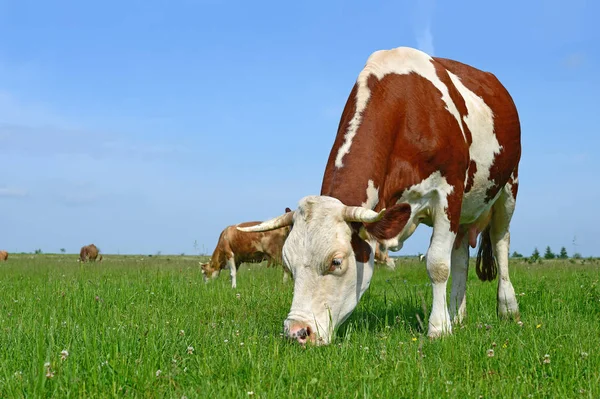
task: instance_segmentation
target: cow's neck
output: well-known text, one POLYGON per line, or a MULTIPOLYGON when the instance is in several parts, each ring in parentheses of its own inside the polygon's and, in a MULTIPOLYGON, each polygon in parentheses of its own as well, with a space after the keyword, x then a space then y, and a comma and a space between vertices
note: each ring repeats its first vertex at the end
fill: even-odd
POLYGON ((327 195, 338 199, 346 205, 353 206, 365 206, 372 209, 380 209, 386 203, 384 188, 389 159, 394 145, 393 131, 388 127, 396 125, 397 119, 402 117, 400 112, 393 113, 389 112, 389 107, 379 107, 377 118, 371 116, 369 111, 378 105, 372 101, 368 102, 368 107, 365 106, 362 113, 357 111, 362 101, 356 99, 360 95, 356 84, 352 91, 341 117, 337 135, 329 157, 324 176, 320 195, 327 195))

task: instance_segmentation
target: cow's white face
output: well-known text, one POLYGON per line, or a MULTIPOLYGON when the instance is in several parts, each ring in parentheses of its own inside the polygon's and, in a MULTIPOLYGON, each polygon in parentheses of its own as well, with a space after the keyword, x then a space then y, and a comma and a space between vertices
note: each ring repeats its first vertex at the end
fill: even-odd
MULTIPOLYGON (((373 272, 373 253, 372 249, 366 262, 357 261, 352 244, 353 231, 349 223, 343 219, 345 207, 338 199, 322 197, 307 197, 301 201, 295 213, 293 227, 283 247, 283 259, 295 278, 294 291, 291 309, 284 323, 284 330, 287 336, 303 343, 308 340, 318 344, 327 344, 331 342, 334 329, 338 326, 350 315, 357 305, 360 298, 369 286, 373 272)), ((367 245, 363 240, 362 245, 367 245)))
POLYGON ((331 342, 334 330, 351 314, 363 294, 369 286, 373 272, 375 239, 369 238, 372 233, 378 240, 390 238, 398 234, 404 222, 402 215, 410 214, 410 207, 402 206, 394 206, 388 213, 384 210, 378 212, 362 207, 347 206, 335 198, 324 196, 309 196, 302 199, 297 210, 252 227, 238 228, 243 231, 267 231, 287 225, 294 224, 282 250, 284 262, 294 276, 294 292, 291 310, 284 324, 284 330, 287 336, 301 343, 327 344, 331 342))

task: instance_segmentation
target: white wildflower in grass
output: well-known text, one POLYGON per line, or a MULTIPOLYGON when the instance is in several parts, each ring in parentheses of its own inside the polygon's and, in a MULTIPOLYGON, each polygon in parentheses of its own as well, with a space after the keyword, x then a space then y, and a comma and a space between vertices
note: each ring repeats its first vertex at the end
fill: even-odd
POLYGON ((586 352, 581 352, 581 358, 583 359, 585 359, 590 355, 586 352))
POLYGON ((487 352, 486 351, 488 357, 494 357, 495 354, 493 349, 488 349, 487 352))
POLYGON ((549 364, 551 363, 550 356, 549 354, 545 354, 543 359, 543 363, 545 364, 549 364))
POLYGON ((69 352, 65 349, 63 350, 62 350, 60 354, 61 358, 61 361, 65 361, 68 357, 69 356, 69 352))
POLYGON ((46 369, 46 378, 50 378, 49 379, 54 377, 55 373, 51 370, 51 366, 50 362, 46 362, 44 365, 44 366, 46 369))
POLYGON ((225 338, 224 343, 228 343, 229 341, 230 340, 226 339, 225 338))
POLYGON ((184 336, 185 335, 185 331, 184 330, 180 330, 179 333, 180 336, 184 336))
POLYGON ((254 395, 254 392, 253 391, 249 391, 248 390, 247 395, 250 396, 254 395))
POLYGON ((159 369, 158 369, 155 374, 157 378, 161 375, 162 371, 159 369))
POLYGON ((237 299, 240 299, 241 298, 241 294, 239 293, 237 293, 236 296, 237 299))
POLYGON ((242 342, 241 341, 240 346, 244 346, 244 342, 242 342))
POLYGON ((523 322, 519 320, 517 323, 518 326, 521 327, 523 326, 523 322))
POLYGON ((188 346, 187 349, 187 353, 189 354, 193 354, 194 350, 194 347, 190 346, 188 346))

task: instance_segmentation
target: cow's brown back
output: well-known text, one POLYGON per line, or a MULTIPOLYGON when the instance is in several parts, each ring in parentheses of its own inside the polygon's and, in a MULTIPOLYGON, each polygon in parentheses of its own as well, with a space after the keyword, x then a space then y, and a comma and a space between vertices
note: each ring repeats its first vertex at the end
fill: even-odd
POLYGON ((379 79, 372 74, 367 78, 370 96, 348 153, 342 158, 343 166, 336 166, 336 160, 355 116, 358 91, 356 83, 351 92, 341 117, 336 138, 331 151, 323 179, 321 194, 335 197, 347 205, 359 206, 369 200, 366 189, 370 186, 378 188, 378 200, 373 209, 378 210, 394 206, 406 190, 423 181, 435 172, 439 172, 454 189, 454 195, 449 196, 447 211, 454 233, 458 229, 463 195, 468 195, 471 188, 470 182, 476 169, 469 152, 473 138, 464 120, 468 115, 465 101, 451 80, 450 73, 456 75, 464 86, 481 98, 492 110, 494 117, 494 134, 502 150, 495 156, 488 178, 494 183, 486 192, 486 201, 490 201, 508 181, 512 174, 516 179, 517 167, 521 152, 519 119, 513 100, 507 91, 494 75, 455 61, 434 57, 432 61, 438 77, 448 89, 448 95, 457 108, 461 121, 459 126, 454 115, 449 112, 439 90, 426 78, 416 73, 404 74, 389 74, 379 79))

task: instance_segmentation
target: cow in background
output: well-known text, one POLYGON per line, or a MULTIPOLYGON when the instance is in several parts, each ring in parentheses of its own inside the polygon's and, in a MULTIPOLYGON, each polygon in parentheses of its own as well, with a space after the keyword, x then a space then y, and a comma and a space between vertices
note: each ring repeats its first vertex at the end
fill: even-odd
POLYGON ((3 250, 0 250, 0 261, 7 261, 8 257, 8 252, 3 250))
POLYGON ((376 246, 375 259, 375 263, 379 263, 384 264, 391 270, 395 270, 396 265, 394 260, 390 257, 387 249, 385 246, 377 245, 376 246))
POLYGON ((85 262, 87 261, 94 262, 97 261, 95 260, 102 261, 102 256, 103 255, 99 254, 99 250, 94 244, 90 244, 90 245, 83 246, 80 251, 80 255, 79 260, 81 262, 85 262))
MULTIPOLYGON (((258 263, 268 260, 267 268, 273 263, 282 264, 282 249, 285 241, 290 231, 290 226, 265 232, 245 233, 238 231, 236 227, 249 227, 258 225, 262 222, 255 221, 228 226, 222 231, 215 249, 208 263, 201 264, 201 268, 205 281, 218 277, 222 269, 229 268, 230 272, 232 288, 236 288, 236 280, 237 270, 242 263, 258 263)), ((289 270, 284 266, 283 283, 287 282, 291 275, 289 270)), ((290 208, 286 208, 286 212, 290 212, 290 208)))

